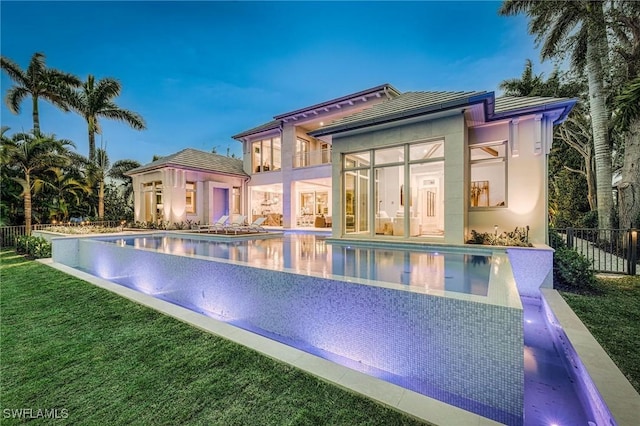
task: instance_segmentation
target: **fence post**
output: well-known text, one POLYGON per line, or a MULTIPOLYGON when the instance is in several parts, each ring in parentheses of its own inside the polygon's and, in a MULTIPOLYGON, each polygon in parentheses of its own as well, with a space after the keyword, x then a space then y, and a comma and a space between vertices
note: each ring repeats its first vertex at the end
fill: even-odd
POLYGON ((636 275, 636 264, 638 259, 637 255, 638 235, 638 230, 632 227, 629 231, 629 237, 628 244, 629 242, 628 251, 628 257, 627 255, 628 266, 627 270, 629 275, 636 275))
POLYGON ((572 227, 568 227, 567 230, 567 247, 569 248, 573 248, 574 229, 572 227))

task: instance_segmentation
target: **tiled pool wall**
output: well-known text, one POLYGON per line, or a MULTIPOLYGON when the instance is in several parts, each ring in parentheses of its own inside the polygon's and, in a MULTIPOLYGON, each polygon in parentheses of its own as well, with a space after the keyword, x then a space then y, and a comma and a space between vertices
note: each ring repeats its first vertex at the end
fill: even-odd
POLYGON ((506 249, 513 272, 514 277, 520 297, 540 298, 540 288, 553 288, 553 256, 554 250, 549 247, 545 246, 543 247, 529 248, 511 247, 506 249))
POLYGON ((541 301, 542 311, 545 316, 550 329, 550 334, 556 348, 564 354, 563 359, 565 362, 565 367, 576 383, 576 387, 581 390, 578 394, 581 398, 582 405, 591 417, 595 420, 597 425, 615 425, 616 423, 610 411, 583 363, 552 310, 544 296, 542 296, 541 301))
POLYGON ((522 423, 524 391, 523 315, 521 307, 510 307, 408 291, 257 268, 230 261, 172 255, 80 238, 76 239, 53 239, 53 261, 84 270, 97 276, 222 319, 252 326, 352 360, 359 364, 405 378, 408 386, 419 392, 433 393, 434 386, 440 395, 451 395, 468 403, 463 408, 504 423, 517 424, 522 423))

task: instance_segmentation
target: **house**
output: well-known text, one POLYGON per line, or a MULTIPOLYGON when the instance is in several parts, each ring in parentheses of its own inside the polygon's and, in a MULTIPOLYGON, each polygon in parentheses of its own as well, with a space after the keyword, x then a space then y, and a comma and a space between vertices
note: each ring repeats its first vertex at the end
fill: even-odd
POLYGON ((134 220, 139 222, 158 223, 164 222, 177 223, 190 221, 196 223, 212 223, 223 214, 241 214, 242 210, 241 200, 246 197, 244 193, 249 176, 244 172, 242 160, 236 159, 192 149, 185 149, 129 171, 127 175, 132 177, 134 192, 134 220))
MULTIPOLYGON (((365 90, 276 116, 271 121, 233 136, 243 145, 242 167, 237 167, 238 161, 222 157, 210 164, 204 181, 190 177, 173 180, 169 169, 191 177, 189 167, 169 162, 144 166, 132 172, 136 194, 136 218, 142 217, 141 203, 146 200, 141 194, 149 183, 151 170, 164 170, 173 186, 173 199, 182 204, 187 201, 187 182, 209 204, 200 217, 196 206, 194 217, 211 222, 226 208, 248 216, 249 221, 262 216, 268 225, 286 229, 303 227, 330 228, 335 238, 407 240, 461 244, 469 238, 471 231, 492 232, 529 226, 531 243, 547 242, 547 156, 551 147, 553 127, 565 119, 575 103, 575 99, 531 97, 524 98, 496 97, 493 92, 400 92, 388 83, 365 90), (230 190, 220 208, 209 192, 223 184, 230 190), (225 160, 233 164, 232 171, 222 164, 225 160), (231 199, 232 192, 240 197, 236 202, 231 199)), ((182 208, 163 209, 165 220, 169 211, 173 220, 184 216, 182 208)))

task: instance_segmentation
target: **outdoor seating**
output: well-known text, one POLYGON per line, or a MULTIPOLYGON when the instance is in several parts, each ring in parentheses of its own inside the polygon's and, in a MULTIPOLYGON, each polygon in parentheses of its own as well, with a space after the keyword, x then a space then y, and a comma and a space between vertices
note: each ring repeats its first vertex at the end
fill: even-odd
POLYGON ((224 232, 228 234, 229 233, 233 232, 235 234, 239 233, 237 232, 242 232, 245 227, 245 223, 246 217, 243 215, 236 215, 230 224, 224 226, 224 232))
POLYGON ((267 232, 265 228, 261 225, 265 222, 267 218, 263 216, 262 217, 258 217, 255 221, 245 227, 242 228, 242 231, 249 232, 267 232))
POLYGON ((229 217, 228 215, 222 215, 217 221, 212 224, 204 225, 200 225, 198 231, 199 232, 204 232, 202 231, 211 232, 216 232, 224 230, 226 225, 225 225, 229 217))

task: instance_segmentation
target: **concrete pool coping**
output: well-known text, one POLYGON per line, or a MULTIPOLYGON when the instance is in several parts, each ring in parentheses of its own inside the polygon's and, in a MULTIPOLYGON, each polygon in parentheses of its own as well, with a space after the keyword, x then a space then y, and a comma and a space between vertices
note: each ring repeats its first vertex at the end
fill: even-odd
POLYGON ((558 292, 552 289, 540 289, 547 303, 554 313, 558 321, 581 360, 618 425, 623 426, 634 426, 639 424, 640 396, 604 350, 558 292))
POLYGON ((300 369, 321 379, 342 388, 350 390, 417 419, 437 425, 463 425, 478 426, 499 425, 500 423, 384 381, 367 375, 297 349, 179 306, 97 277, 92 275, 55 262, 51 259, 41 259, 41 263, 88 282, 139 304, 143 305, 205 331, 247 347, 279 361, 300 369))

